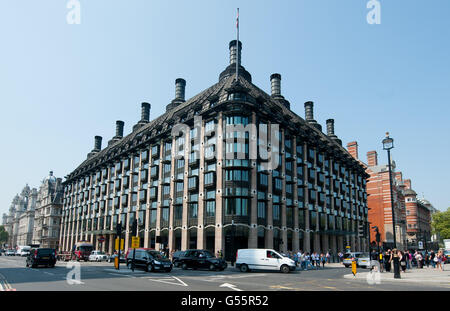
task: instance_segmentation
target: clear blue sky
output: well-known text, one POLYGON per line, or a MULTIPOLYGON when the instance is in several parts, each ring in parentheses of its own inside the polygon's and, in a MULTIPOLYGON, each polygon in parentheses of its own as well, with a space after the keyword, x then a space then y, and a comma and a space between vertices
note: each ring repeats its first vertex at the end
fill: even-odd
POLYGON ((125 120, 125 135, 140 118, 140 103, 146 101, 152 104, 151 119, 161 115, 174 96, 174 82, 179 76, 187 80, 186 98, 193 96, 216 82, 219 74, 228 65, 228 42, 235 38, 236 7, 240 8, 240 38, 243 43, 242 63, 251 74, 256 85, 270 93, 269 75, 276 72, 282 74, 282 93, 291 103, 292 110, 303 117, 304 113, 303 102, 310 100, 315 102, 315 118, 325 127, 325 119, 335 118, 335 132, 345 143, 358 140, 360 157, 365 161, 367 151, 378 150, 380 163, 387 163, 381 142, 387 130, 395 140, 394 159, 405 178, 411 178, 413 187, 421 198, 422 193, 439 209, 443 210, 450 206, 448 193, 450 114, 450 2, 446 0, 424 1, 381 0, 381 25, 368 25, 366 0, 326 1, 309 0, 295 1, 135 1, 81 0, 81 25, 70 25, 66 23, 67 0, 28 1, 22 0, 0 0, 0 126, 2 141, 0 190, 0 213, 7 211, 14 196, 26 183, 36 188, 51 169, 59 178, 67 175, 82 162, 93 147, 95 135, 103 136, 103 147, 114 134, 116 120, 125 120))

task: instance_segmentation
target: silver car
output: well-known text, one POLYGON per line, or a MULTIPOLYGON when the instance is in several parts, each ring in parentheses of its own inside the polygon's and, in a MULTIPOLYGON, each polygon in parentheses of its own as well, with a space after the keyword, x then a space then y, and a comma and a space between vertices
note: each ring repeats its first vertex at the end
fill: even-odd
POLYGON ((355 256, 357 261, 357 266, 359 267, 370 268, 370 254, 367 252, 363 252, 361 253, 360 253, 355 256))

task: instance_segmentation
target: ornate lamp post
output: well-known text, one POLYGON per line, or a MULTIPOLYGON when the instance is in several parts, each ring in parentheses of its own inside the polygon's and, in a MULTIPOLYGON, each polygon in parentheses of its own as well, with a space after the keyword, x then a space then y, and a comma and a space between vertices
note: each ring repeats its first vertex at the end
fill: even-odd
POLYGON ((388 158, 389 179, 390 188, 391 204, 392 214, 393 234, 393 239, 394 243, 393 248, 396 248, 396 230, 395 226, 396 226, 395 222, 394 203, 392 185, 392 177, 391 166, 390 151, 393 147, 394 149, 393 139, 389 137, 389 132, 386 133, 386 138, 384 138, 382 142, 384 151, 385 150, 387 150, 388 158))

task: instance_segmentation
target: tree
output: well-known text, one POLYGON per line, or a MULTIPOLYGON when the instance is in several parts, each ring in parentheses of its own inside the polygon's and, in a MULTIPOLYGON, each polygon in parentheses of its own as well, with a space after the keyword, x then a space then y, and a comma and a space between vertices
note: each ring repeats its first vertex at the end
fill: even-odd
POLYGON ((438 212, 433 215, 432 223, 433 233, 435 234, 439 234, 440 238, 443 239, 450 239, 450 207, 444 212, 438 212))
POLYGON ((9 236, 8 232, 5 229, 3 225, 0 225, 0 244, 7 243, 9 236))

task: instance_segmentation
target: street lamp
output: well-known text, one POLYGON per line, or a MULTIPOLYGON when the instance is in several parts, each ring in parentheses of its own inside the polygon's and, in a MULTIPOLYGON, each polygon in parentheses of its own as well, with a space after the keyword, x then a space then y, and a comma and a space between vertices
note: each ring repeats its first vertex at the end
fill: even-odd
POLYGON ((384 138, 382 142, 384 151, 385 150, 387 150, 388 158, 389 179, 390 188, 391 204, 392 213, 393 233, 393 239, 394 243, 393 248, 396 248, 396 233, 395 222, 394 203, 392 185, 392 177, 391 166, 390 151, 393 147, 394 149, 393 139, 389 137, 389 132, 386 132, 386 138, 384 138))

